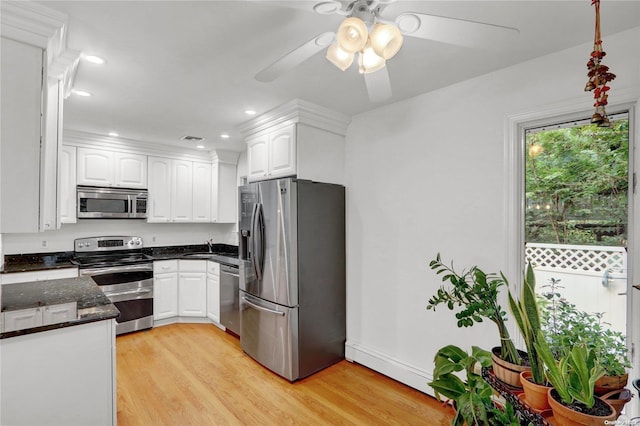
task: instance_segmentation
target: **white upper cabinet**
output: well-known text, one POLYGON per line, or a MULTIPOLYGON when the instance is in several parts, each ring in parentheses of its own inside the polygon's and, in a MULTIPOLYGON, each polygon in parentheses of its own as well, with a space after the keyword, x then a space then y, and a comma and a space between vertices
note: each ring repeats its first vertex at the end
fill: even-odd
POLYGON ((62 128, 62 112, 64 89, 72 78, 79 59, 79 52, 66 49, 65 15, 33 2, 0 2, 1 64, 0 118, 2 141, 0 148, 0 233, 31 233, 55 229, 59 226, 58 207, 58 188, 56 175, 62 128))
POLYGON ((77 153, 77 185, 103 186, 112 186, 114 183, 114 152, 87 148, 78 148, 77 153))
POLYGON ((171 216, 173 222, 191 222, 193 217, 193 163, 189 161, 173 160, 172 165, 171 198, 171 216))
POLYGON ((115 152, 114 158, 115 170, 115 186, 127 188, 134 188, 147 189, 147 157, 143 155, 133 154, 121 152, 115 152))
POLYGON ((248 177, 250 181, 275 178, 286 176, 292 176, 296 174, 296 148, 295 125, 294 124, 261 133, 247 139, 248 159, 248 177))
POLYGON ((148 163, 149 201, 148 222, 200 222, 204 223, 217 222, 234 223, 237 219, 237 165, 238 153, 234 152, 224 156, 226 162, 216 161, 212 163, 196 162, 158 157, 149 157, 148 163))
POLYGON ((121 152, 117 152, 91 148, 78 148, 77 155, 77 184, 82 185, 111 187, 134 188, 138 188, 142 189, 147 188, 147 160, 146 156, 121 152))
POLYGON ((240 130, 244 133, 247 146, 248 180, 253 181, 291 176, 295 176, 299 178, 331 183, 344 184, 345 151, 344 139, 350 118, 344 115, 317 105, 296 99, 243 124, 240 130))
POLYGON ((171 217, 172 171, 172 160, 167 158, 155 157, 148 157, 148 187, 149 192, 147 222, 171 222, 171 217))
POLYGON ((212 206, 212 165, 209 163, 205 163, 193 162, 193 199, 192 216, 194 222, 211 222, 212 220, 211 210, 212 206))
POLYGON ((268 147, 269 135, 265 133, 265 134, 254 135, 246 140, 247 145, 248 179, 251 181, 266 179, 268 175, 268 147))
POLYGON ((269 178, 296 175, 296 130, 295 125, 290 125, 269 133, 268 155, 269 173, 269 178))
POLYGON ((77 214, 76 210, 77 206, 76 191, 76 147, 63 145, 60 150, 58 158, 58 184, 59 192, 58 199, 59 213, 58 215, 60 223, 77 223, 77 214))

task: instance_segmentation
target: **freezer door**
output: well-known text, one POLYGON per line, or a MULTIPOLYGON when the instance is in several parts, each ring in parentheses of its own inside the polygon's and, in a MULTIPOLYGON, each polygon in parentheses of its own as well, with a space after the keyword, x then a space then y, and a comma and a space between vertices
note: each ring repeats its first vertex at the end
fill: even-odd
POLYGON ((267 368, 290 381, 294 381, 299 378, 298 345, 298 309, 285 307, 268 302, 241 291, 240 296, 241 327, 240 338, 242 349, 250 356, 267 368))
POLYGON ((257 202, 252 211, 251 228, 249 242, 251 257, 250 261, 251 269, 243 274, 246 278, 240 287, 255 296, 285 306, 298 306, 297 235, 297 182, 290 179, 283 179, 257 183, 257 202))

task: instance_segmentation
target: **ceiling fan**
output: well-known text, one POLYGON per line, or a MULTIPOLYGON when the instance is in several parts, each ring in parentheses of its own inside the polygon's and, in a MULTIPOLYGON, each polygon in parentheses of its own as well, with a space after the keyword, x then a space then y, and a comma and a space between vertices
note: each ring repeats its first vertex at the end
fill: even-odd
POLYGON ((321 14, 338 14, 346 17, 336 32, 327 32, 320 34, 278 59, 255 75, 255 79, 262 82, 272 81, 327 47, 326 58, 344 72, 358 56, 358 70, 363 74, 369 98, 374 103, 390 98, 392 93, 386 61, 392 58, 402 46, 403 35, 474 48, 494 47, 515 37, 519 33, 517 29, 498 25, 455 18, 407 11, 394 15, 386 13, 387 6, 396 0, 331 0, 313 4, 312 10, 321 14))

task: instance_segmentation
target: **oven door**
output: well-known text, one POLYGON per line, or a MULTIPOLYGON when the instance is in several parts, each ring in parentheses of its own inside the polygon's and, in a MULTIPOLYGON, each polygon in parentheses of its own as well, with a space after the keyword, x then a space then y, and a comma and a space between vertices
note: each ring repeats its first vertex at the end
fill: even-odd
POLYGON ((95 188, 84 188, 78 187, 77 194, 77 218, 131 218, 132 208, 131 196, 125 192, 113 191, 106 189, 103 190, 95 188))
POLYGON ((153 268, 152 263, 132 265, 98 268, 80 269, 80 275, 90 276, 100 287, 103 292, 120 312, 120 316, 116 319, 116 335, 153 327, 153 268))

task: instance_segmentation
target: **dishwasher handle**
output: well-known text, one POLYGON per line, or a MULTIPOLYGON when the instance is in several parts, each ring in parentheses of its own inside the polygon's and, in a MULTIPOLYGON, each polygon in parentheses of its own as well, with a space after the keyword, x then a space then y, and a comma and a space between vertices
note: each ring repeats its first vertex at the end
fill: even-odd
POLYGON ((220 268, 220 272, 226 274, 224 275, 228 275, 239 278, 239 267, 235 266, 221 265, 220 268))

